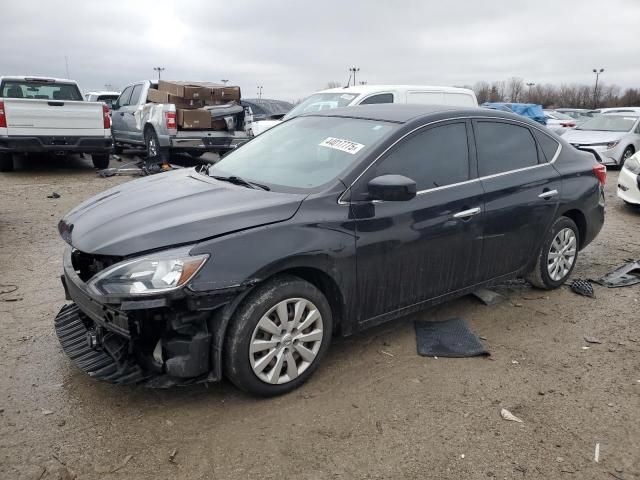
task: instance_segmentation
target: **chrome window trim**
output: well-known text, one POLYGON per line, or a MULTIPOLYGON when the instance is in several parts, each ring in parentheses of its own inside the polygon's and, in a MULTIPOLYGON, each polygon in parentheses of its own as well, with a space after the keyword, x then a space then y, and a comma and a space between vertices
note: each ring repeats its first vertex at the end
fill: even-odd
MULTIPOLYGON (((558 147, 554 156, 549 162, 507 171, 485 176, 479 177, 462 182, 447 185, 418 191, 416 195, 437 191, 483 180, 488 179, 541 167, 552 164, 556 161, 560 154, 562 149, 562 144, 542 129, 536 126, 516 120, 497 117, 483 116, 465 116, 463 117, 453 117, 435 121, 419 126, 402 136, 377 156, 356 178, 351 184, 339 197, 337 203, 340 205, 349 205, 351 202, 344 201, 343 197, 375 163, 397 144, 408 136, 419 130, 439 123, 460 120, 475 120, 479 119, 486 120, 495 120, 502 121, 506 123, 515 123, 530 128, 534 128, 558 143, 558 147)), ((378 203, 382 201, 373 199, 372 203, 378 203)), ((537 146, 537 139, 533 138, 537 146)))

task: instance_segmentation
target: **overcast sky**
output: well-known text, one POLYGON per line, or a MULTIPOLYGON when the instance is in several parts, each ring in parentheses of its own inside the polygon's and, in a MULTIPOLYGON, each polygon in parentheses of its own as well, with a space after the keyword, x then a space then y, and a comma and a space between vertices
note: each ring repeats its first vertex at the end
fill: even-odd
POLYGON ((65 55, 70 77, 79 81, 83 90, 102 89, 106 83, 121 88, 131 82, 155 76, 153 66, 164 66, 163 79, 218 81, 223 78, 242 87, 243 97, 255 97, 257 85, 263 85, 263 97, 296 100, 326 86, 330 80, 346 83, 351 65, 361 68, 357 79, 375 83, 445 85, 470 85, 480 80, 500 80, 515 76, 538 83, 593 83, 593 67, 606 68, 601 80, 625 87, 640 87, 640 0, 539 0, 367 1, 201 0, 164 1, 160 0, 42 0, 3 1, 0 32, 0 75, 23 74, 65 77, 65 55))

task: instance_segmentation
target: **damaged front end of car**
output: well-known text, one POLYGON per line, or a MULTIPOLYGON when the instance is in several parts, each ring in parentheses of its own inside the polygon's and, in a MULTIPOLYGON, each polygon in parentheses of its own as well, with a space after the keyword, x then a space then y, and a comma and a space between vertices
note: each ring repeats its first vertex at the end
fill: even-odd
POLYGON ((62 277, 67 299, 74 302, 61 308, 55 320, 55 329, 64 351, 79 368, 94 378, 117 384, 144 384, 151 387, 165 387, 220 380, 221 369, 215 353, 222 345, 216 334, 222 315, 222 306, 229 303, 239 293, 236 289, 205 296, 194 293, 186 286, 208 259, 208 255, 189 256, 189 247, 175 248, 130 259, 100 255, 87 254, 68 246, 64 255, 64 273, 62 277))

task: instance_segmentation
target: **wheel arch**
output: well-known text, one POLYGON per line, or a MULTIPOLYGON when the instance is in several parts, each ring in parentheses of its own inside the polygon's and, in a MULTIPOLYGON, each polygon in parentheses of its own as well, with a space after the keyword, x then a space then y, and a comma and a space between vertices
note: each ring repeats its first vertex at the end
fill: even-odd
POLYGON ((575 223, 578 228, 579 238, 579 249, 582 249, 585 245, 586 236, 587 232, 587 222, 585 214, 581 210, 573 208, 563 212, 558 216, 564 216, 571 219, 575 223))

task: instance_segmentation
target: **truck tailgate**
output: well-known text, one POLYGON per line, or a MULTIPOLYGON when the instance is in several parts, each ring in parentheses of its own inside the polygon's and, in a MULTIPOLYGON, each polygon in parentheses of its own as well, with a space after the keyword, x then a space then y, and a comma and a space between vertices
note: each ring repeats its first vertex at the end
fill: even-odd
POLYGON ((4 102, 7 125, 7 134, 13 136, 48 135, 80 136, 104 136, 104 124, 102 103, 94 102, 57 100, 5 98, 4 102))

